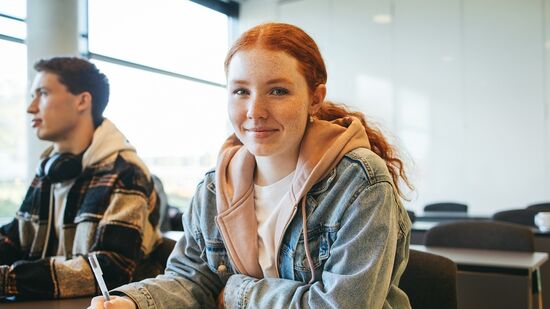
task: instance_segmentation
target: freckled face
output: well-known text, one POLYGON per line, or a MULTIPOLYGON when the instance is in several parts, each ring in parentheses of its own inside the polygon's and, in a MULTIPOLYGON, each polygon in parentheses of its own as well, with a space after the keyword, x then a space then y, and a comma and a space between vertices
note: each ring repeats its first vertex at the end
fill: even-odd
POLYGON ((34 80, 31 90, 31 101, 28 107, 27 112, 32 115, 32 127, 36 129, 36 133, 39 139, 57 142, 67 139, 70 134, 77 124, 79 117, 79 112, 77 108, 77 104, 81 95, 75 95, 69 92, 65 85, 60 82, 56 74, 45 72, 38 72, 34 80))
POLYGON ((312 101, 305 78, 299 71, 297 60, 282 51, 272 51, 260 48, 254 48, 249 50, 239 51, 233 57, 228 68, 228 112, 232 125, 237 136, 250 153, 256 156, 274 156, 282 158, 297 154, 306 128, 309 111, 312 101))

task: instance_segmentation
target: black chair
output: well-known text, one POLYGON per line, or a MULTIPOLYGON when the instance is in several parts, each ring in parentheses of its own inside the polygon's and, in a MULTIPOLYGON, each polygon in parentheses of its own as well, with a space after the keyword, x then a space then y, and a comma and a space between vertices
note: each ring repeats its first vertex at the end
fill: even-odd
POLYGON ((183 212, 177 207, 173 206, 169 206, 168 209, 168 215, 171 229, 169 230, 174 231, 184 231, 182 220, 182 218, 183 212))
POLYGON ((465 248, 493 250, 532 252, 534 251, 534 235, 530 228, 510 223, 486 220, 457 221, 436 225, 427 231, 424 238, 424 242, 426 246, 465 248))
POLYGON ((525 208, 531 210, 532 210, 540 212, 550 212, 550 202, 546 202, 544 203, 539 203, 530 205, 525 208))
POLYGON ((532 227, 536 227, 534 220, 534 216, 539 212, 532 209, 525 208, 527 209, 516 209, 499 211, 493 214, 492 217, 493 220, 506 222, 518 224, 532 227))
POLYGON ((413 223, 416 221, 416 216, 414 212, 415 211, 407 210, 407 213, 412 224, 413 223))
POLYGON ((152 175, 152 179, 154 184, 154 188, 157 194, 157 203, 159 211, 159 225, 161 232, 165 232, 171 230, 170 223, 168 216, 168 199, 167 195, 164 190, 163 184, 160 178, 156 175, 152 175))
POLYGON ((467 212, 468 208, 466 204, 450 202, 441 202, 439 203, 435 203, 429 204, 424 207, 424 211, 432 211, 451 212, 467 212))
POLYGON ((169 204, 168 197, 164 190, 163 184, 160 178, 156 175, 152 175, 155 190, 157 194, 157 200, 159 211, 159 225, 161 232, 174 231, 183 231, 183 228, 181 219, 182 213, 180 209, 176 207, 169 204))
POLYGON ((400 281, 399 286, 408 296, 412 308, 435 309, 457 309, 457 300, 456 277, 457 268, 454 262, 447 258, 433 254, 414 250, 410 250, 408 263, 400 281))

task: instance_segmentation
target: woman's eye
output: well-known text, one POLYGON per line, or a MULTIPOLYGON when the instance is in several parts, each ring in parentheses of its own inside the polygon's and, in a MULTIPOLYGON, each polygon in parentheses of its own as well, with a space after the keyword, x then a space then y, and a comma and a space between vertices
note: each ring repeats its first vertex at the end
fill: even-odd
POLYGON ((245 89, 241 88, 237 89, 236 88, 233 92, 233 94, 238 95, 247 95, 248 93, 249 92, 245 89))
POLYGON ((280 96, 288 94, 290 92, 287 89, 283 88, 275 88, 273 89, 272 89, 270 94, 277 96, 280 96))

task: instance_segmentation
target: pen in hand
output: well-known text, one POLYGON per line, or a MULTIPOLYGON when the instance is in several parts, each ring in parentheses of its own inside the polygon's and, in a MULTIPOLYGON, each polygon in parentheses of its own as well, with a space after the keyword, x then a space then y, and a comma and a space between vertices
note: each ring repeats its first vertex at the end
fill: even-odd
POLYGON ((104 298, 105 298, 105 302, 110 300, 110 296, 102 275, 102 271, 98 262, 97 259, 96 255, 93 253, 88 256, 88 258, 91 266, 96 279, 104 298))

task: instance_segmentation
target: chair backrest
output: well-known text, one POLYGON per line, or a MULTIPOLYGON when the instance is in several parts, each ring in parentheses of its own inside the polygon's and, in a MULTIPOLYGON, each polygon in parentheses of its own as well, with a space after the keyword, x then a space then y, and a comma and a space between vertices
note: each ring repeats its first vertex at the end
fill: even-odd
POLYGON ((454 262, 447 258, 433 254, 414 250, 410 250, 408 263, 400 281, 399 286, 408 296, 412 308, 435 309, 457 309, 457 298, 456 275, 457 268, 454 262))
POLYGON ((416 216, 414 212, 415 211, 407 210, 407 213, 412 224, 413 223, 416 221, 416 216))
POLYGON ((514 224, 502 222, 486 220, 470 220, 466 221, 457 221, 436 225, 427 231, 424 238, 424 242, 426 246, 432 246, 479 249, 532 252, 534 251, 534 235, 530 228, 514 224))
POLYGON ((528 209, 541 212, 550 212, 550 202, 546 202, 544 203, 539 203, 530 205, 525 208, 528 209))
POLYGON ((532 227, 536 227, 534 220, 534 216, 539 212, 532 209, 513 209, 511 210, 507 210, 499 211, 493 214, 492 217, 493 220, 501 221, 518 224, 532 227))
POLYGON ((153 174, 152 179, 154 184, 154 188, 157 194, 157 200, 159 212, 159 226, 161 231, 164 232, 171 230, 170 226, 170 222, 168 216, 168 200, 167 195, 164 190, 163 184, 160 178, 153 174))
POLYGON ((182 215, 182 211, 177 207, 170 205, 168 200, 168 196, 164 190, 163 184, 159 177, 155 175, 151 175, 154 182, 154 188, 157 194, 157 200, 159 211, 159 225, 161 232, 174 231, 183 231, 183 227, 181 219, 182 215))
POLYGON ((450 202, 441 202, 439 203, 435 203, 429 204, 424 207, 424 211, 436 211, 455 212, 467 212, 468 208, 466 204, 450 202))

